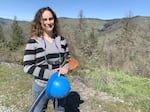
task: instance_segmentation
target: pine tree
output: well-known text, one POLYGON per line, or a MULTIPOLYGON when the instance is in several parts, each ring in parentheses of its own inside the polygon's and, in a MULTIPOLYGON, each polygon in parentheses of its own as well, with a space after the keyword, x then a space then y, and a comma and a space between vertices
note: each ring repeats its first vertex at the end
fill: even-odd
POLYGON ((0 24, 0 48, 4 48, 6 44, 4 35, 2 26, 0 24))
POLYGON ((17 19, 16 21, 16 17, 15 17, 11 26, 12 31, 10 36, 11 38, 9 45, 10 46, 10 50, 15 50, 20 47, 20 46, 24 44, 24 40, 23 31, 21 27, 19 25, 17 19))
POLYGON ((5 41, 5 39, 2 26, 0 24, 0 43, 5 41))

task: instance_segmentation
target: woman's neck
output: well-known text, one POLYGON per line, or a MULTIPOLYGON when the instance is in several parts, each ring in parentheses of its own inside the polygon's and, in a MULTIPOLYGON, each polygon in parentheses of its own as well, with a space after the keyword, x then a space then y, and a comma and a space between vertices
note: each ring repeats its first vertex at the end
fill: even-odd
POLYGON ((49 34, 45 32, 44 35, 44 39, 48 40, 50 43, 54 41, 53 40, 52 34, 49 34))

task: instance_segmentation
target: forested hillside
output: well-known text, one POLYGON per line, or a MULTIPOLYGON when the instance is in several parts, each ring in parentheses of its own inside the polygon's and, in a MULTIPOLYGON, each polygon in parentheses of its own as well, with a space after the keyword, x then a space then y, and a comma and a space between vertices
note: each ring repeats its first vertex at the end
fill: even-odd
MULTIPOLYGON (((69 72, 67 75, 68 78, 71 83, 71 91, 77 95, 83 103, 78 103, 76 108, 80 108, 80 112, 150 112, 150 85, 150 80, 150 17, 137 16, 135 17, 127 17, 120 19, 105 20, 88 18, 80 18, 76 19, 70 18, 59 18, 62 34, 67 39, 71 53, 75 57, 79 60, 79 65, 77 69, 69 72)), ((31 22, 25 21, 12 20, 0 18, 0 85, 1 90, 0 93, 0 112, 26 112, 31 104, 32 103, 31 92, 31 86, 33 77, 28 75, 23 72, 22 58, 23 58, 25 44, 27 40, 31 22)), ((47 112, 52 112, 52 108, 50 105, 47 112)), ((69 102, 68 104, 72 104, 73 107, 76 102, 69 102)))
MULTIPOLYGON (((98 67, 105 67, 115 69, 120 69, 128 73, 143 76, 149 77, 150 75, 150 49, 150 17, 147 17, 138 16, 134 17, 126 17, 121 19, 103 20, 99 19, 83 18, 76 19, 70 18, 59 18, 60 26, 61 24, 62 35, 67 38, 70 48, 70 50, 74 56, 80 60, 80 64, 83 68, 98 67)), ((11 36, 12 31, 11 26, 13 22, 13 20, 4 19, 0 18, 0 25, 2 28, 4 35, 6 41, 7 39, 7 46, 9 46, 9 43, 8 43, 11 39, 10 34, 11 36)), ((18 25, 22 28, 23 37, 26 41, 27 40, 31 22, 23 21, 18 21, 18 25)), ((7 51, 6 48, 5 51, 7 51)), ((10 57, 8 60, 9 61, 10 57)))

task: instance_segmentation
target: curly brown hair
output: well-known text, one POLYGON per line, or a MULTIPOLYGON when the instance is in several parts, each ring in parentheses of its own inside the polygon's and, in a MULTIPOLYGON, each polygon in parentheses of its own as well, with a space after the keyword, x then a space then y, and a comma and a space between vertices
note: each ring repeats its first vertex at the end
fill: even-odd
POLYGON ((39 9, 35 15, 34 19, 33 20, 31 25, 31 29, 29 34, 29 38, 35 37, 39 37, 43 36, 43 32, 44 32, 42 27, 41 24, 42 15, 45 10, 47 10, 51 12, 54 18, 54 22, 55 26, 54 24, 53 34, 57 36, 57 35, 61 35, 60 31, 60 27, 59 24, 58 19, 54 11, 49 7, 46 7, 39 9))

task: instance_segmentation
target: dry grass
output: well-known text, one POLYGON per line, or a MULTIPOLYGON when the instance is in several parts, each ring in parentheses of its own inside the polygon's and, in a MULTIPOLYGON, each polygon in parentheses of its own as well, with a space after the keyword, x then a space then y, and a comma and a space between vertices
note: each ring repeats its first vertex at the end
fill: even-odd
MULTIPOLYGON (((0 65, 0 89, 1 87, 0 96, 0 112, 27 112, 33 101, 32 102, 31 88, 33 77, 24 73, 22 70, 22 66, 12 64, 2 63, 0 65)), ((97 83, 90 80, 94 78, 91 77, 89 80, 88 76, 90 75, 85 75, 88 77, 82 78, 84 77, 77 76, 71 75, 73 76, 67 77, 70 79, 72 90, 78 92, 81 98, 81 100, 84 100, 84 103, 80 105, 80 112, 131 112, 148 112, 149 107, 147 107, 147 110, 143 109, 140 106, 139 108, 132 102, 131 102, 133 99, 127 101, 127 99, 112 96, 109 92, 109 91, 104 92, 105 88, 102 92, 102 89, 97 89, 90 85, 97 83), (143 110, 144 110, 146 111, 142 111, 143 110)), ((50 101, 49 103, 47 112, 52 112, 54 111, 52 107, 52 102, 50 101)), ((105 77, 103 81, 102 79, 101 82, 106 82, 109 83, 114 78, 105 77)), ((99 76, 94 71, 93 77, 99 76)), ((119 92, 119 90, 115 89, 115 93, 119 92)), ((141 104, 138 105, 144 104, 142 102, 136 102, 141 104)), ((142 106, 146 108, 144 105, 148 105, 149 104, 145 104, 142 106)), ((134 99, 135 100, 133 101, 138 101, 138 99, 134 99)), ((146 103, 149 103, 148 99, 146 103)), ((145 99, 143 102, 145 103, 145 99)), ((119 79, 122 81, 124 80, 119 79)), ((100 85, 95 85, 98 86, 100 85)))
MULTIPOLYGON (((32 99, 31 90, 32 83, 33 77, 28 75, 24 73, 23 72, 22 66, 16 65, 15 64, 1 63, 0 66, 0 89, 1 87, 0 96, 0 112, 27 112, 27 111, 31 105, 33 101, 32 99)), ((49 103, 47 112, 53 112, 52 104, 51 100, 49 103)))
MULTIPOLYGON (((31 104, 32 100, 32 99, 29 94, 31 94, 31 89, 30 91, 31 85, 31 81, 32 81, 31 77, 27 76, 24 74, 23 74, 21 66, 11 65, 5 65, 4 63, 0 65, 0 82, 1 88, 0 95, 1 93, 0 100, 0 106, 4 108, 6 112, 7 109, 7 112, 18 112, 23 111, 21 112, 26 112, 29 104, 31 104), (16 70, 17 68, 17 72, 16 70), (16 68, 13 68, 14 67, 16 68)), ((2 111, 4 112, 4 110, 0 110, 2 111)))

